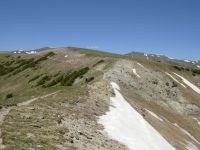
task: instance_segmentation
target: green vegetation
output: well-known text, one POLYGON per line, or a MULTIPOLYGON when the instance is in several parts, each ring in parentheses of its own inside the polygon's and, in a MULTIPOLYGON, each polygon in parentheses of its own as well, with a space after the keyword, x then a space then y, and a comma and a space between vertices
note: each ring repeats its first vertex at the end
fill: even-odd
POLYGON ((37 75, 35 76, 28 81, 29 82, 35 81, 37 79, 42 75, 37 75))
POLYGON ((6 95, 6 99, 12 98, 14 96, 12 95, 14 94, 10 93, 6 95))
POLYGON ((175 66, 173 66, 176 70, 181 71, 185 70, 184 69, 183 67, 175 66))
MULTIPOLYGON (((72 86, 72 85, 77 78, 82 78, 84 74, 88 72, 89 71, 89 67, 84 67, 86 68, 82 68, 78 70, 72 71, 74 72, 70 71, 65 75, 60 73, 62 72, 59 72, 54 75, 46 75, 41 78, 40 79, 41 75, 37 75, 30 79, 28 82, 31 82, 37 80, 39 78, 40 78, 37 82, 35 86, 42 86, 44 88, 51 87, 57 85, 59 82, 61 86, 72 86), (48 81, 50 82, 47 82, 48 81)), ((87 79, 86 82, 90 82, 90 81, 94 80, 94 77, 91 77, 87 79)))
POLYGON ((46 75, 40 79, 37 83, 36 86, 44 85, 47 80, 48 82, 51 78, 51 76, 46 75))
POLYGON ((57 77, 61 72, 59 70, 59 72, 53 75, 55 77, 57 77))
MULTIPOLYGON (((56 85, 60 83, 61 86, 72 86, 74 82, 77 78, 82 78, 84 74, 85 74, 89 71, 89 67, 84 67, 86 68, 82 68, 78 70, 68 72, 67 74, 63 75, 64 74, 59 75, 56 74, 57 76, 58 77, 52 80, 48 83, 45 85, 44 86, 46 79, 44 82, 43 80, 45 79, 41 79, 41 81, 38 81, 42 84, 44 85, 41 87, 50 87, 56 85)), ((87 83, 92 81, 93 79, 94 81, 94 77, 88 77, 90 78, 86 78, 85 81, 87 83)), ((56 75, 51 76, 53 77, 56 75)), ((60 72, 58 73, 60 74, 60 72)))
POLYGON ((55 85, 59 83, 63 80, 63 75, 58 76, 55 80, 53 80, 46 85, 46 87, 50 87, 55 85))
POLYGON ((47 59, 49 59, 47 58, 56 54, 54 52, 50 52, 41 57, 35 60, 33 59, 35 58, 25 59, 19 59, 15 61, 15 64, 14 66, 9 66, 14 63, 14 61, 9 61, 5 63, 3 64, 5 65, 0 65, 0 76, 6 75, 7 74, 13 72, 12 75, 14 75, 25 70, 29 68, 35 67, 38 63, 47 59), (10 67, 7 67, 8 66, 10 67))
POLYGON ((4 67, 4 66, 0 64, 0 76, 2 76, 11 72, 17 68, 15 67, 8 67, 10 68, 4 67))
POLYGON ((54 52, 50 52, 46 54, 42 57, 41 57, 34 62, 34 64, 38 64, 39 62, 49 59, 47 58, 55 55, 55 53, 54 52))
POLYGON ((195 76, 195 74, 199 74, 200 76, 200 70, 198 69, 191 69, 178 66, 174 66, 172 67, 179 71, 191 71, 193 76, 195 76))
POLYGON ((12 65, 15 61, 13 59, 11 60, 6 62, 2 65, 8 66, 12 65))
POLYGON ((92 66, 94 67, 104 62, 104 60, 100 59, 102 60, 100 60, 96 63, 92 66))
POLYGON ((71 86, 74 82, 76 79, 77 78, 82 76, 89 71, 89 67, 85 67, 85 68, 80 69, 77 71, 75 71, 71 73, 66 75, 61 82, 61 85, 64 86, 71 86))
POLYGON ((194 69, 191 71, 195 74, 199 74, 200 76, 200 70, 198 69, 194 69))

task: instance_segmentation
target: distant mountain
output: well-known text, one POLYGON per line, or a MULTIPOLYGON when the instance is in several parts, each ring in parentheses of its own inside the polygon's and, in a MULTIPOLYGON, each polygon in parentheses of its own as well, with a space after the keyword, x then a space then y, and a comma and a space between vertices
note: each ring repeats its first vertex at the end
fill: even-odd
POLYGON ((196 68, 200 68, 200 61, 185 60, 181 60, 168 57, 164 55, 156 54, 149 54, 138 52, 134 52, 134 51, 127 54, 128 55, 132 57, 135 57, 145 59, 151 61, 159 62, 173 65, 178 65, 183 67, 196 68))

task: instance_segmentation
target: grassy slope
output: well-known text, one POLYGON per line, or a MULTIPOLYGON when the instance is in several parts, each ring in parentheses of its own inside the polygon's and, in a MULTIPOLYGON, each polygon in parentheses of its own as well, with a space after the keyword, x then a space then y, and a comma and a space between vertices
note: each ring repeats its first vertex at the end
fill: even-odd
MULTIPOLYGON (((49 88, 35 87, 31 88, 31 84, 27 84, 28 80, 38 74, 46 73, 47 74, 57 73, 57 71, 54 72, 46 66, 55 65, 56 66, 58 64, 52 64, 53 60, 51 59, 40 64, 43 68, 39 70, 34 71, 29 77, 25 78, 26 74, 30 74, 33 70, 28 70, 16 75, 9 78, 4 81, 1 81, 1 85, 4 85, 8 87, 12 87, 15 85, 19 86, 18 88, 5 90, 7 92, 12 92, 14 96, 12 99, 8 100, 0 101, 4 104, 16 102, 16 103, 28 100, 32 97, 38 97, 47 93, 51 93, 55 91, 61 91, 54 96, 46 98, 40 99, 36 101, 28 106, 23 106, 12 109, 10 113, 6 117, 3 126, 3 134, 4 144, 9 145, 6 149, 26 149, 31 147, 38 149, 58 149, 57 146, 64 143, 63 138, 64 134, 69 130, 57 125, 60 121, 58 116, 71 114, 75 113, 72 106, 77 104, 75 103, 81 103, 84 101, 84 97, 87 97, 87 89, 85 81, 79 82, 74 85, 69 87, 63 86, 57 86, 49 88), (68 106, 67 110, 65 105, 68 106), (9 84, 7 83, 9 80, 9 84)), ((82 67, 84 65, 90 65, 90 70, 87 74, 88 77, 93 76, 97 79, 102 75, 101 71, 95 68, 102 64, 105 69, 111 65, 113 61, 104 59, 106 60, 102 63, 98 64, 96 63, 103 58, 97 57, 91 61, 91 58, 88 62, 88 55, 83 60, 84 63, 79 66, 73 66, 76 68, 82 67)), ((69 145, 68 144, 67 148, 72 150, 77 148, 69 145)), ((54 58, 64 54, 57 54, 54 58)), ((70 67, 70 64, 65 64, 70 67)))
MULTIPOLYGON (((63 49, 65 50, 55 50, 53 51, 57 54, 51 57, 50 58, 49 56, 47 60, 42 61, 36 65, 37 66, 33 68, 31 67, 15 75, 12 75, 12 73, 9 73, 0 77, 0 105, 4 105, 15 104, 26 100, 31 98, 32 97, 40 95, 43 95, 47 93, 55 91, 59 89, 63 89, 66 87, 59 86, 59 84, 53 87, 49 88, 43 88, 40 86, 36 87, 37 83, 41 78, 45 76, 49 76, 50 77, 49 81, 46 82, 46 84, 51 81, 56 79, 55 75, 60 71, 60 75, 64 75, 70 71, 77 70, 84 67, 88 67, 92 68, 94 64, 98 62, 101 58, 97 56, 97 57, 84 56, 77 59, 75 59, 75 58, 78 53, 75 51, 67 49, 63 49), (12 98, 6 98, 6 95, 10 93, 14 94, 12 98), (39 75, 40 76, 39 78, 31 82, 28 81, 39 75), (64 57, 65 53, 71 55, 67 58, 64 57)), ((37 59, 43 56, 50 51, 43 51, 38 53, 36 54, 38 55, 19 54, 15 54, 9 53, 6 54, 2 53, 0 55, 0 60, 3 62, 1 63, 6 62, 12 60, 16 61, 18 59, 28 59, 33 58, 37 59), (20 55, 20 58, 16 58, 19 57, 20 55)), ((96 77, 96 72, 95 75, 96 77)))

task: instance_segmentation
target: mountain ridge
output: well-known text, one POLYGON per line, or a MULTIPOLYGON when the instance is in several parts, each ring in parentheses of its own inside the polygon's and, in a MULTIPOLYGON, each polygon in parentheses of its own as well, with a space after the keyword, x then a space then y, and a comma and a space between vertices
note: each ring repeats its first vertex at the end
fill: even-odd
POLYGON ((134 149, 134 147, 148 146, 141 142, 142 138, 152 140, 156 137, 162 137, 157 144, 150 142, 150 146, 160 149, 164 148, 161 143, 166 142, 176 149, 190 150, 200 148, 200 95, 199 91, 200 87, 200 74, 199 69, 193 66, 188 62, 170 62, 161 59, 160 62, 152 56, 139 55, 135 54, 122 55, 99 51, 73 47, 65 48, 48 48, 32 53, 0 53, 0 149, 69 149, 73 150, 78 149, 85 150, 92 149, 111 150, 134 149), (152 135, 146 134, 138 135, 138 137, 132 129, 135 124, 141 132, 146 124, 151 127, 144 133, 157 133, 152 135), (122 120, 121 124, 113 122, 116 118, 108 114, 119 114, 116 121, 122 120), (130 119, 130 126, 122 123, 130 119), (127 144, 127 136, 132 139, 127 144), (143 122, 140 127, 136 121, 143 122), (115 103, 118 99, 121 104, 115 103), (106 118, 99 122, 101 117, 106 118), (140 143, 135 143, 135 138, 140 143), (119 132, 121 131, 127 132, 125 134, 119 132))

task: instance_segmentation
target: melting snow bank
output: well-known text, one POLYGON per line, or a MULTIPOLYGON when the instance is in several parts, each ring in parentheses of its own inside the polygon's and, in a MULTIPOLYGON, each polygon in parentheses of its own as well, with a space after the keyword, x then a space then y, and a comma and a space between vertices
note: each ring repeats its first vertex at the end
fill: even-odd
POLYGON ((133 69, 132 70, 135 76, 136 74, 136 77, 141 78, 137 73, 135 68, 133 69))
POLYGON ((175 75, 182 79, 182 81, 186 84, 196 92, 199 94, 200 94, 200 89, 196 86, 183 77, 175 73, 174 72, 175 75))
POLYGON ((146 111, 154 117, 161 121, 163 121, 163 119, 158 116, 158 115, 151 111, 146 109, 146 111))
POLYGON ((178 83, 185 88, 187 87, 185 85, 181 83, 177 80, 170 74, 166 72, 165 73, 165 74, 172 78, 174 81, 178 83))
POLYGON ((104 130, 108 135, 111 138, 120 142, 124 144, 131 150, 175 150, 153 127, 132 107, 128 104, 119 91, 120 90, 119 86, 115 83, 111 81, 111 84, 114 90, 115 96, 116 97, 111 97, 111 102, 110 111, 108 112, 104 115, 99 118, 98 123, 102 124, 103 125, 105 129, 104 130))

